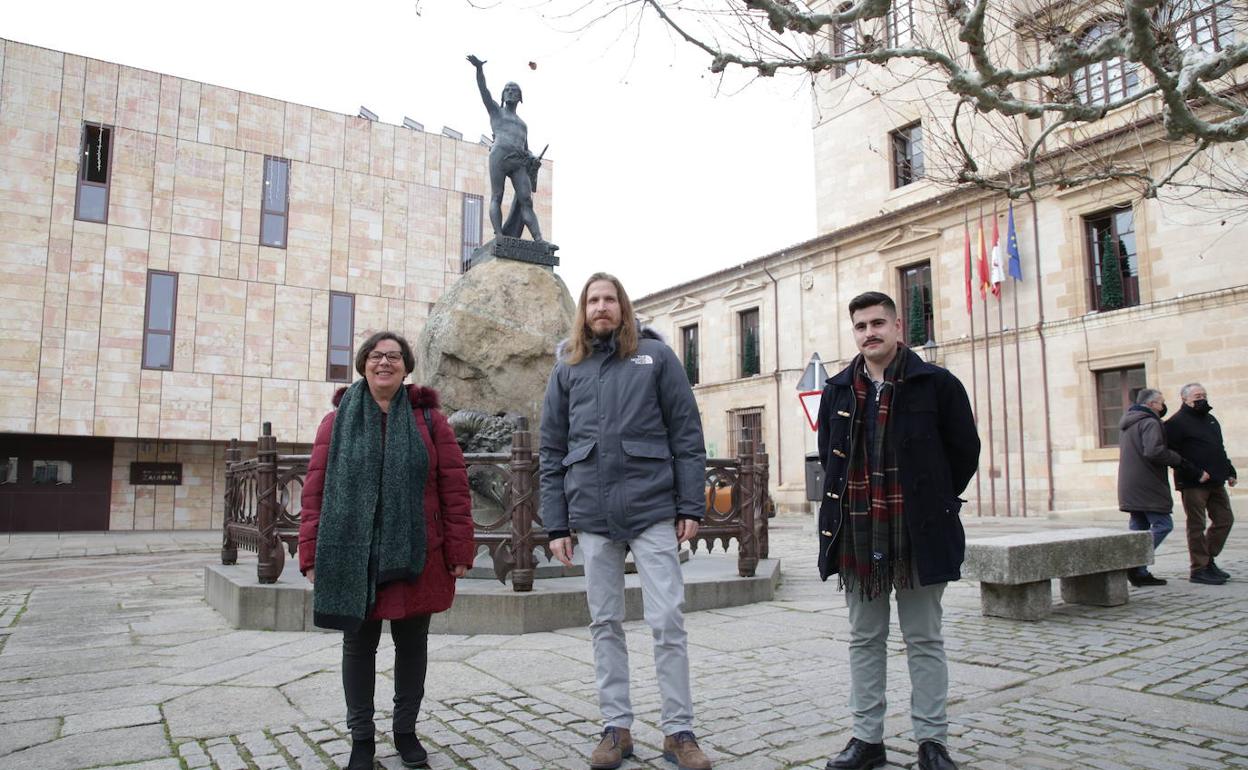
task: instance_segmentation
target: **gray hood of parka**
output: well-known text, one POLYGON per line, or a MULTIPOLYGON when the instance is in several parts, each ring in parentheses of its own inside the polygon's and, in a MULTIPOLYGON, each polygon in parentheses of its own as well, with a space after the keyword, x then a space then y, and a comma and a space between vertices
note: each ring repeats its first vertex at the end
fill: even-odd
POLYGON ((545 395, 540 433, 541 517, 547 532, 587 531, 618 540, 631 540, 652 524, 682 516, 701 519, 705 509, 705 445, 697 405, 681 361, 652 328, 641 326, 637 353, 627 360, 617 357, 614 338, 596 344, 592 354, 574 366, 566 362, 562 343, 545 395))

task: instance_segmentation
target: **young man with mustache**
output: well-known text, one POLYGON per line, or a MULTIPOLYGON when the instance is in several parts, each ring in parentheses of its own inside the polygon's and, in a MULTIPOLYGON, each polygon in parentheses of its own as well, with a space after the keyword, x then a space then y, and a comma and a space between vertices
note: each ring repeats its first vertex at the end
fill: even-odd
POLYGON ((851 628, 850 657, 853 736, 843 751, 826 763, 827 770, 867 770, 887 764, 883 741, 890 593, 894 593, 909 666, 912 691, 911 712, 920 770, 957 770, 947 750, 947 667, 941 631, 942 595, 946 582, 958 579, 965 551, 965 535, 959 517, 960 495, 977 469, 980 444, 967 394, 954 374, 924 361, 900 341, 902 328, 893 299, 878 291, 855 296, 848 307, 859 356, 824 385, 818 420, 818 449, 825 476, 819 519, 819 571, 823 580, 836 573, 846 594, 851 628))

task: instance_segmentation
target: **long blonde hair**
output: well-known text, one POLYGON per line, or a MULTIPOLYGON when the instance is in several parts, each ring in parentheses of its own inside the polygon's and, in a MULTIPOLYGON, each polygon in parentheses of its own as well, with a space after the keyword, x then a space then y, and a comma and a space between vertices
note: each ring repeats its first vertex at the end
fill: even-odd
POLYGON ((616 335, 616 353, 621 358, 630 358, 636 353, 638 346, 638 329, 631 301, 618 278, 605 272, 597 272, 590 276, 585 283, 580 294, 573 326, 574 331, 565 349, 564 360, 570 365, 577 365, 592 353, 594 335, 586 316, 587 297, 590 286, 597 281, 610 281, 616 290, 621 316, 621 324, 616 335))

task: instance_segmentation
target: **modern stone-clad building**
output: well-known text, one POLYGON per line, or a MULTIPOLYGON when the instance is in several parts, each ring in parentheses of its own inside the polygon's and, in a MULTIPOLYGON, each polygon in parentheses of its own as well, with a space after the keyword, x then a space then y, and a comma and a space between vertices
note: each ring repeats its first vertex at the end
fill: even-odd
MULTIPOLYGON (((221 526, 224 449, 230 439, 254 440, 265 421, 282 442, 309 443, 335 389, 353 378, 354 347, 372 332, 389 327, 415 340, 433 304, 462 272, 463 256, 482 239, 482 199, 488 197, 487 146, 410 125, 398 126, 0 39, 0 376, 6 388, 0 403, 0 532, 207 528, 221 526)), ((539 218, 550 223, 550 164, 536 200, 539 218)))
MULTIPOLYGON (((1197 379, 1207 386, 1233 462, 1248 467, 1248 284, 1243 263, 1248 227, 1242 215, 1218 215, 1216 195, 1180 202, 1142 199, 1137 189, 1111 182, 1037 192, 1037 201, 1015 207, 1023 280, 1002 284, 1002 298, 981 300, 976 273, 972 316, 966 312, 964 250, 967 231, 978 250, 976 230, 981 215, 990 244, 994 210, 1005 251, 1008 201, 1001 195, 936 183, 937 148, 948 146, 953 97, 934 80, 913 77, 913 65, 894 61, 890 73, 863 64, 818 76, 813 123, 818 236, 808 241, 636 300, 638 314, 668 336, 694 382, 711 454, 731 456, 742 433, 760 434, 772 459, 772 493, 780 509, 807 509, 805 456, 815 451, 815 438, 797 398, 797 384, 813 353, 819 353, 832 375, 857 353, 846 309, 850 298, 867 290, 884 290, 897 301, 909 343, 957 375, 973 395, 983 447, 981 470, 968 490, 970 516, 1116 509, 1118 419, 1141 387, 1161 388, 1172 412, 1180 406, 1179 387, 1197 379), (1119 267, 1117 297, 1102 287, 1110 252, 1119 267)), ((1053 131, 1051 151, 1122 153, 1145 166, 1175 155, 1160 123, 1145 117, 1158 109, 1155 95, 1097 125, 1104 133, 1087 137, 1078 128, 1053 131)), ((1192 2, 1182 44, 1214 47, 1248 33, 1226 0, 1192 2)), ((1141 89, 1146 73, 1129 71, 1119 63, 1108 79, 1093 71, 1077 82, 1083 99, 1102 104, 1117 89, 1141 89)), ((923 22, 918 4, 897 3, 910 16, 889 20, 889 35, 908 35, 923 22)), ((1219 162, 1248 176, 1243 146, 1220 151, 1219 162)), ((1018 129, 1024 137, 1037 137, 1046 126, 1021 120, 1018 129)), ((1097 34, 1104 18, 1089 16, 1087 34, 1097 34)))

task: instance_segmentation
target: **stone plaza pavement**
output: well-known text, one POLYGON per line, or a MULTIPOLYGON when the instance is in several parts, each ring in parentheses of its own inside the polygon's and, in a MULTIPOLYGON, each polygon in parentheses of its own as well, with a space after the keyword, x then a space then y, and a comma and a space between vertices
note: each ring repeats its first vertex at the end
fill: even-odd
MULTIPOLYGON (((203 566, 215 560, 219 533, 0 537, 0 768, 7 770, 114 767, 142 770, 340 767, 348 751, 340 692, 340 642, 337 634, 235 631, 203 602, 203 566)), ((1189 584, 1181 529, 1164 545, 1154 573, 1172 580, 1165 588, 1133 589, 1129 605, 1112 609, 1056 604, 1052 617, 1036 624, 981 617, 978 583, 956 582, 946 592, 945 634, 951 674, 951 750, 964 768, 1210 769, 1248 767, 1248 528, 1237 529, 1219 563, 1238 578, 1219 588, 1189 584)), ((687 615, 699 736, 718 770, 817 769, 848 740, 846 608, 840 592, 815 577, 815 537, 808 519, 774 519, 772 555, 783 559, 783 582, 773 602, 687 615)), ((419 726, 435 768, 513 769, 582 768, 599 729, 587 629, 518 636, 432 636, 427 698, 419 726)), ((633 667, 637 754, 624 768, 664 768, 648 628, 640 621, 627 624, 633 667)), ((889 673, 888 768, 913 764, 904 650, 894 624, 889 673)), ((392 648, 386 635, 379 656, 378 696, 381 766, 401 768, 389 741, 392 648)), ((1087 524, 1070 520, 966 519, 969 537, 1087 524)))

